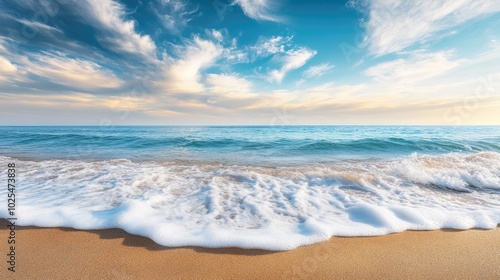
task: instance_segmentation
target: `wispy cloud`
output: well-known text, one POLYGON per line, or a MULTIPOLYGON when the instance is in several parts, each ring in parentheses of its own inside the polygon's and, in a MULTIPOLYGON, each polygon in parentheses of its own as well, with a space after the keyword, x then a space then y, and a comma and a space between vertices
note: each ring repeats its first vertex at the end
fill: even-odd
POLYGON ((292 43, 293 36, 289 36, 285 37, 281 36, 273 36, 271 37, 260 37, 255 45, 250 47, 249 51, 253 59, 256 60, 263 58, 271 57, 271 62, 280 65, 280 69, 274 69, 268 72, 266 77, 267 81, 280 84, 281 82, 288 72, 300 68, 306 64, 308 60, 317 54, 317 52, 306 47, 298 46, 292 43))
POLYGON ((0 56, 0 81, 8 79, 10 75, 15 74, 17 70, 17 67, 4 57, 0 56))
POLYGON ((255 46, 251 47, 251 49, 257 57, 265 57, 279 53, 284 53, 286 49, 290 44, 292 40, 292 36, 285 37, 279 36, 274 36, 269 38, 260 38, 255 46))
POLYGON ((125 7, 121 4, 112 0, 87 0, 83 5, 83 12, 82 16, 86 18, 90 23, 100 30, 98 40, 104 45, 110 49, 118 53, 135 54, 151 61, 155 60, 156 52, 156 46, 149 35, 142 35, 136 32, 135 27, 136 22, 130 19, 125 19, 126 15, 125 7))
POLYGON ((288 51, 283 55, 276 59, 282 63, 281 69, 276 69, 269 72, 268 81, 272 82, 281 83, 286 74, 292 70, 297 69, 305 65, 309 59, 311 59, 317 52, 304 47, 293 50, 288 51))
POLYGON ((193 7, 188 1, 182 0, 158 0, 150 4, 152 9, 163 25, 168 31, 175 34, 180 32, 188 23, 197 12, 199 7, 193 7))
POLYGON ((167 92, 182 92, 186 93, 199 92, 203 91, 205 88, 201 81, 202 77, 200 71, 214 64, 223 52, 223 47, 210 40, 203 39, 198 36, 194 36, 193 40, 187 40, 183 46, 177 46, 177 50, 179 58, 170 62, 165 71, 165 81, 161 82, 163 89, 167 92))
POLYGON ((234 0, 233 4, 238 4, 246 15, 251 18, 257 20, 267 21, 280 22, 284 20, 283 17, 276 15, 275 12, 280 4, 278 1, 274 0, 234 0))
POLYGON ((250 91, 252 86, 251 82, 244 78, 242 78, 236 75, 222 74, 207 74, 207 82, 210 86, 211 92, 216 93, 226 93, 233 94, 246 93, 250 91))
POLYGON ((0 74, 1 72, 0 83, 2 89, 9 88, 16 91, 22 88, 26 92, 32 92, 45 89, 49 91, 54 89, 59 90, 64 89, 70 91, 92 92, 94 93, 103 90, 116 89, 120 87, 124 84, 122 80, 115 75, 112 71, 102 66, 95 62, 79 58, 70 57, 65 54, 60 52, 50 51, 35 53, 29 52, 25 54, 16 53, 17 50, 11 46, 4 46, 0 36, 0 74))
POLYGON ((31 21, 24 19, 16 19, 17 21, 25 26, 30 28, 35 31, 39 32, 42 31, 53 32, 57 32, 62 33, 62 30, 53 26, 48 25, 42 22, 36 21, 31 21))
POLYGON ((411 55, 407 58, 402 58, 378 64, 367 69, 365 73, 378 81, 391 82, 396 82, 400 84, 418 81, 426 79, 440 75, 458 66, 466 60, 460 59, 453 59, 453 51, 443 51, 441 52, 427 53, 417 52, 411 55))
POLYGON ((334 68, 334 65, 332 65, 328 63, 324 63, 322 64, 321 64, 309 67, 308 69, 304 71, 303 75, 307 78, 320 77, 330 70, 334 68))
POLYGON ((35 75, 45 78, 53 83, 63 85, 83 91, 99 89, 119 88, 122 84, 122 81, 112 72, 102 67, 94 62, 78 59, 70 58, 58 53, 52 53, 48 54, 35 56, 35 61, 27 65, 26 70, 35 75))
POLYGON ((377 55, 382 55, 399 51, 411 46, 423 40, 431 38, 431 35, 459 25, 471 19, 500 11, 500 1, 492 0, 437 0, 433 1, 419 0, 410 1, 400 0, 352 0, 348 2, 366 14, 367 20, 365 25, 366 31, 366 35, 363 41, 371 53, 377 55))

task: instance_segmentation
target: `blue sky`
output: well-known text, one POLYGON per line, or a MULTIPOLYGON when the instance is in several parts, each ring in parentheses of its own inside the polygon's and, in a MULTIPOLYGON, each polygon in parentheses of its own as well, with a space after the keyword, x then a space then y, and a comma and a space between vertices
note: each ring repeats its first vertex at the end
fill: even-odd
POLYGON ((167 0, 135 1, 101 0, 18 0, 0 2, 0 125, 56 125, 75 124, 98 125, 151 124, 257 124, 272 125, 295 124, 500 124, 500 2, 492 0, 416 1, 393 0, 311 1, 287 0, 167 0))

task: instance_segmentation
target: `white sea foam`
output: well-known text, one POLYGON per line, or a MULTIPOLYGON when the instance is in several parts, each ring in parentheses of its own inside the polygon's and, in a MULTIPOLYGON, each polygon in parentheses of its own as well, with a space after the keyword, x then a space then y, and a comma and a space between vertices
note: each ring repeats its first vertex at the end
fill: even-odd
MULTIPOLYGON (((130 233, 148 237, 159 244, 167 246, 187 246, 259 248, 273 250, 287 250, 328 239, 332 236, 357 236, 380 235, 407 230, 424 230, 446 228, 463 229, 476 228, 495 228, 500 222, 500 153, 484 152, 469 155, 451 154, 436 156, 413 156, 392 160, 346 161, 333 164, 283 168, 236 166, 216 164, 161 162, 134 162, 127 160, 88 161, 64 160, 29 161, 0 157, 0 167, 14 161, 17 167, 17 208, 18 224, 51 227, 61 226, 82 229, 120 228, 130 233)), ((0 188, 0 204, 6 205, 7 189, 0 188)), ((7 218, 6 207, 2 207, 0 217, 7 218)), ((6 175, 2 173, 0 180, 6 182, 6 175)))

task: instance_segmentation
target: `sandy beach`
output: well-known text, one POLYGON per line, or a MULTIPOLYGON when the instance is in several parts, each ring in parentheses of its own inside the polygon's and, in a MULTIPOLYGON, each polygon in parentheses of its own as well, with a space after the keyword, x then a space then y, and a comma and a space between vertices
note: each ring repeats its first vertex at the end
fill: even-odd
MULTIPOLYGON (((500 279, 500 230, 470 230, 464 231, 448 230, 426 231, 412 231, 376 237, 358 237, 350 238, 334 237, 322 243, 301 247, 293 251, 276 252, 257 250, 245 250, 236 248, 212 249, 194 247, 178 248, 163 247, 146 238, 131 235, 117 229, 90 231, 82 231, 64 228, 49 228, 19 227, 16 232, 16 273, 7 272, 7 263, 3 260, 0 278, 13 279, 146 279, 286 279, 377 278, 464 279, 500 279)), ((1 238, 7 240, 8 234, 5 220, 2 220, 1 238)), ((2 242, 2 254, 6 259, 7 242, 2 242)))

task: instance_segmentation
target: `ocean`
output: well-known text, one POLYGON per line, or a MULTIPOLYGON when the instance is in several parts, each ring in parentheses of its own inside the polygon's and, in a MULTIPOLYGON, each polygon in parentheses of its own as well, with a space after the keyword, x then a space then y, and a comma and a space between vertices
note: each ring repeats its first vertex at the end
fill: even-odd
POLYGON ((495 228, 500 224, 500 126, 125 126, 107 127, 79 126, 59 127, 0 127, 0 181, 4 186, 0 191, 0 218, 8 218, 8 163, 15 163, 16 180, 15 184, 17 225, 46 227, 67 227, 82 229, 120 228, 130 233, 147 237, 164 246, 240 247, 273 250, 286 250, 326 240, 333 236, 370 236, 412 230, 495 228))

